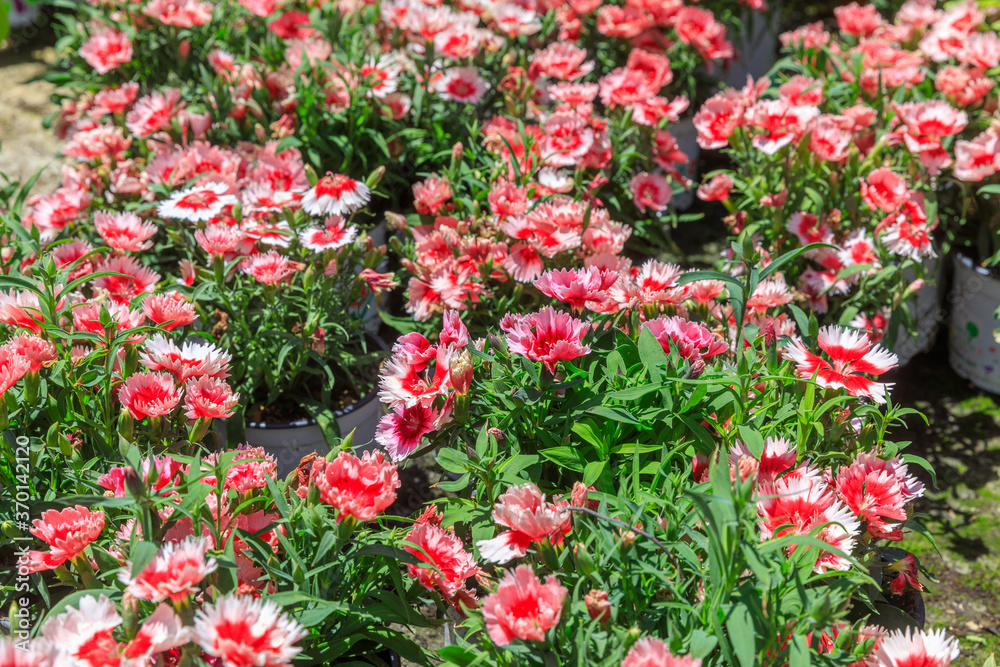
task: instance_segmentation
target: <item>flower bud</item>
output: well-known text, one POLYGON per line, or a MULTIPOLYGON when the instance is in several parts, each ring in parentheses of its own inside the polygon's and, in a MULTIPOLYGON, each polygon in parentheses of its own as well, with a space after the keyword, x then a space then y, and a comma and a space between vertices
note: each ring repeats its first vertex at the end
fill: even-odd
POLYGON ((191 47, 191 43, 187 40, 182 40, 178 47, 178 56, 182 59, 186 58, 190 55, 191 47))
POLYGON ((584 601, 591 619, 605 622, 611 620, 611 606, 607 592, 599 589, 593 589, 586 594, 584 601))
POLYGON ((395 230, 398 231, 405 231, 408 227, 406 219, 403 215, 393 212, 386 212, 385 216, 387 224, 395 230))
POLYGON ((469 390, 474 374, 474 368, 471 356, 466 349, 451 358, 450 363, 450 372, 454 389, 460 395, 464 396, 469 390))

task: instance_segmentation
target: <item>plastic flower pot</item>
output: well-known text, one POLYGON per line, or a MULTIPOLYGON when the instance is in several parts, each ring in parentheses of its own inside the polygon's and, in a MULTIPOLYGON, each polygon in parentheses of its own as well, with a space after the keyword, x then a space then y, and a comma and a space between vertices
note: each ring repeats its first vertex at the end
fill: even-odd
MULTIPOLYGON (((276 457, 278 464, 278 474, 283 477, 296 468, 303 457, 314 452, 324 455, 329 449, 321 428, 314 419, 304 419, 292 422, 248 422, 245 431, 246 443, 252 446, 261 447, 276 457)), ((335 413, 340 432, 343 436, 354 430, 354 441, 358 453, 374 449, 373 441, 382 412, 382 405, 377 396, 376 387, 363 399, 335 413)), ((224 420, 216 420, 215 428, 222 442, 226 441, 227 434, 224 420)))
MULTIPOLYGON (((688 162, 681 170, 683 174, 693 182, 697 182, 698 170, 698 165, 701 149, 697 142, 697 131, 691 118, 683 118, 678 122, 666 128, 677 140, 678 147, 688 158, 688 162)), ((675 191, 671 204, 674 209, 682 211, 690 208, 694 201, 694 191, 697 185, 693 185, 691 189, 684 191, 675 191)))
MULTIPOLYGON (((899 367, 905 366, 918 354, 928 351, 933 345, 936 339, 940 324, 943 320, 941 309, 941 286, 945 278, 943 260, 936 258, 924 259, 924 275, 928 276, 926 285, 907 304, 916 323, 915 336, 911 336, 902 325, 898 328, 893 351, 897 356, 899 367)), ((905 271, 904 275, 909 282, 917 276, 911 271, 905 271)))
POLYGON ((1000 346, 994 332, 1000 325, 994 314, 1000 304, 1000 281, 986 269, 975 265, 970 258, 956 254, 954 265, 955 274, 951 296, 951 319, 949 341, 949 359, 951 367, 960 376, 980 388, 995 393, 1000 393, 1000 346))
POLYGON ((2 2, 7 4, 7 18, 10 29, 19 29, 27 27, 34 24, 39 14, 39 5, 27 2, 24 0, 0 0, 2 2))
POLYGON ((769 72, 777 60, 778 50, 778 32, 772 16, 749 10, 745 10, 741 18, 742 28, 738 34, 731 34, 730 39, 735 47, 735 57, 728 67, 723 78, 724 82, 727 86, 739 89, 746 85, 748 74, 756 81, 769 72))

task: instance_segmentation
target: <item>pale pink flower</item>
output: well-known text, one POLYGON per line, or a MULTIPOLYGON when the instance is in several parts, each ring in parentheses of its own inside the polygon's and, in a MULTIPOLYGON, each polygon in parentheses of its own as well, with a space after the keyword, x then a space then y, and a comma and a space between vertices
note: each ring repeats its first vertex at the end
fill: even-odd
POLYGON ((568 510, 569 504, 565 501, 550 503, 535 485, 529 483, 511 487, 497 499, 493 513, 495 522, 510 529, 492 539, 479 541, 477 545, 484 560, 497 563, 505 563, 516 558, 523 558, 532 544, 548 540, 553 544, 560 544, 571 529, 571 515, 568 510))
POLYGON ((224 380, 204 376, 199 378, 190 380, 186 386, 186 393, 184 407, 186 416, 190 419, 224 419, 233 415, 240 398, 239 393, 234 393, 228 383, 224 380))
POLYGON ((198 318, 194 306, 182 295, 174 290, 164 293, 150 295, 142 301, 142 310, 148 319, 158 324, 160 328, 168 331, 191 324, 198 318))
POLYGON ((115 250, 137 252, 149 249, 153 245, 150 240, 157 230, 156 225, 151 222, 142 220, 137 214, 129 212, 113 213, 99 210, 94 217, 94 224, 98 233, 109 247, 115 250))
POLYGON ((632 177, 629 187, 635 206, 642 212, 649 210, 656 212, 663 212, 671 200, 674 192, 662 174, 653 174, 646 172, 641 172, 632 177))
POLYGON ((885 167, 879 167, 871 172, 866 179, 860 180, 860 193, 862 199, 871 210, 881 210, 887 213, 891 213, 900 207, 907 199, 909 192, 905 181, 902 177, 885 167))
POLYGON ((467 602, 473 594, 466 589, 466 581, 480 574, 480 570, 473 556, 465 550, 461 540, 453 532, 429 523, 418 523, 405 537, 404 549, 427 566, 407 565, 408 574, 429 590, 439 589, 446 599, 455 603, 456 595, 467 602))
POLYGON ((176 376, 178 382, 185 383, 191 379, 206 377, 220 379, 228 378, 228 369, 232 358, 230 353, 209 342, 194 340, 186 340, 180 348, 170 338, 158 332, 146 340, 139 361, 151 371, 168 371, 176 376))
POLYGON ((123 407, 129 411, 135 419, 142 419, 146 417, 156 418, 169 414, 179 402, 181 397, 181 391, 170 374, 159 372, 144 372, 131 375, 127 378, 118 391, 118 397, 123 407))
POLYGON ((241 269, 244 273, 253 277, 257 282, 265 284, 275 284, 288 282, 301 265, 293 262, 286 256, 272 250, 266 253, 258 253, 242 260, 241 269))
POLYGON ((103 75, 118 68, 122 65, 131 62, 133 55, 133 47, 131 41, 126 34, 112 29, 105 29, 95 33, 80 47, 79 54, 98 74, 103 75))
POLYGON ((506 339, 510 352, 522 355, 533 361, 541 361, 550 372, 554 373, 558 361, 568 361, 590 353, 590 346, 582 343, 583 339, 590 327, 589 323, 573 318, 567 314, 556 311, 549 306, 538 312, 526 315, 507 313, 500 322, 500 327, 507 335, 506 339))
POLYGON ((105 525, 105 514, 99 510, 93 511, 81 505, 60 510, 51 509, 43 512, 40 518, 33 521, 32 535, 49 545, 49 552, 30 551, 27 558, 31 572, 53 569, 83 554, 86 547, 98 538, 105 525))
POLYGON ((311 470, 311 479, 318 487, 321 501, 337 510, 336 521, 341 522, 348 518, 364 522, 370 521, 380 514, 396 500, 396 490, 400 485, 396 465, 385 460, 382 451, 366 452, 361 459, 348 452, 342 450, 333 461, 329 462, 322 458, 316 459, 311 470))
POLYGON ((568 303, 575 309, 597 309, 608 300, 607 290, 618 280, 617 271, 605 270, 591 267, 582 269, 563 269, 546 272, 534 281, 534 285, 545 295, 568 303))
MULTIPOLYGON (((176 89, 167 89, 161 92, 157 91, 138 100, 126 116, 126 127, 138 138, 148 137, 158 132, 169 128, 174 117, 182 110, 185 105, 181 100, 181 92, 176 89)), ((157 3, 162 0, 152 0, 157 3)))
POLYGON ((548 630, 559 624, 564 600, 568 591, 554 575, 549 575, 543 584, 528 565, 521 565, 516 570, 508 571, 498 585, 496 591, 482 601, 482 610, 488 633, 497 646, 506 646, 516 639, 525 640, 543 641, 548 630))
POLYGON ((175 603, 186 599, 199 591, 199 584, 218 567, 216 560, 208 555, 209 541, 203 537, 190 537, 180 542, 170 543, 163 546, 151 562, 140 572, 134 572, 130 561, 118 575, 121 582, 127 585, 127 590, 134 598, 158 602, 168 600, 175 603))
POLYGON ((701 667, 701 660, 690 656, 679 657, 672 655, 662 640, 651 637, 645 637, 637 641, 629 651, 620 667, 701 667))
POLYGON ((324 222, 324 227, 310 227, 299 233, 299 241, 305 247, 315 252, 319 253, 329 250, 337 250, 354 241, 358 233, 357 227, 347 225, 343 217, 339 215, 330 215, 324 222))
POLYGON ((30 361, 24 356, 16 351, 10 343, 0 346, 0 398, 30 370, 32 365, 30 361))
POLYGON ((482 78, 475 67, 454 67, 443 71, 434 83, 434 89, 441 98, 450 101, 475 105, 479 103, 483 96, 490 87, 489 83, 482 78))

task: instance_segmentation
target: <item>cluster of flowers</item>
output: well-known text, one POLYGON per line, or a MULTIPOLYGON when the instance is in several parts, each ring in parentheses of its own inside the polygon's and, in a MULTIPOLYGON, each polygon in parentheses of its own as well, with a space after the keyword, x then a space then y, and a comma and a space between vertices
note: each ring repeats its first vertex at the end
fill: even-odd
MULTIPOLYGON (((194 124, 214 135, 253 141, 294 135, 305 144, 314 167, 337 164, 344 173, 368 172, 383 160, 436 171, 441 149, 462 135, 438 132, 453 123, 465 124, 470 105, 481 118, 512 116, 515 121, 535 119, 548 137, 546 163, 556 166, 610 167, 612 135, 627 136, 639 149, 617 157, 627 167, 651 146, 669 175, 678 157, 670 157, 672 138, 661 129, 687 108, 687 99, 660 97, 664 88, 691 96, 705 90, 698 77, 737 57, 726 31, 752 10, 766 10, 758 0, 722 1, 707 5, 679 0, 662 5, 639 0, 605 6, 591 2, 427 2, 404 0, 377 7, 366 3, 341 3, 320 8, 317 16, 301 3, 248 0, 210 7, 205 2, 147 3, 139 11, 117 4, 80 8, 85 21, 68 29, 75 49, 60 66, 74 72, 73 87, 66 87, 60 126, 88 114, 93 101, 120 97, 120 91, 142 92, 146 113, 135 112, 130 127, 138 127, 164 109, 187 106, 194 124), (168 71, 180 75, 181 88, 166 89, 168 71), (594 113, 597 95, 614 122, 594 113), (253 57, 242 56, 246 39, 259 46, 253 57), (327 138, 344 134, 344 142, 327 138)), ((649 209, 662 211, 670 193, 660 175, 649 209)), ((638 211, 648 208, 644 198, 638 198, 638 211)))
MULTIPOLYGON (((30 551, 18 565, 24 573, 57 570, 63 580, 77 580, 88 588, 119 588, 115 595, 85 596, 42 625, 37 638, 16 648, 7 639, 0 646, 0 656, 16 649, 20 665, 55 667, 66 664, 87 666, 173 664, 194 656, 220 665, 288 665, 302 650, 301 641, 309 635, 307 628, 267 598, 290 585, 275 573, 275 557, 294 547, 300 525, 282 519, 267 486, 274 483, 278 463, 261 449, 243 446, 204 457, 197 469, 168 455, 142 459, 139 472, 129 466, 114 467, 95 481, 106 498, 142 498, 154 506, 154 521, 114 510, 91 509, 83 505, 45 512, 34 522, 30 533, 49 547, 44 551, 30 551), (235 557, 234 583, 226 586, 218 576, 235 557), (185 500, 201 495, 197 508, 185 500), (151 544, 159 545, 151 554, 141 549, 151 544)), ((394 502, 399 481, 395 466, 378 454, 365 454, 362 459, 342 450, 329 460, 319 459, 300 468, 285 503, 297 496, 334 514, 325 529, 336 531, 338 523, 352 528, 339 534, 346 543, 367 541, 357 528, 374 520, 394 502)), ((99 506, 102 497, 89 499, 99 506)))
MULTIPOLYGON (((54 192, 29 198, 21 219, 25 227, 37 229, 42 242, 50 242, 60 267, 80 259, 71 280, 91 271, 126 275, 97 277, 98 286, 110 293, 119 310, 163 281, 182 294, 203 294, 201 327, 223 346, 237 351, 234 380, 249 401, 260 400, 258 384, 277 385, 293 392, 299 379, 286 372, 266 382, 254 379, 244 360, 260 355, 257 349, 276 342, 258 334, 279 329, 299 333, 298 359, 288 358, 292 369, 310 354, 322 360, 335 359, 346 348, 352 351, 364 346, 363 318, 373 320, 372 298, 397 284, 393 275, 381 269, 385 250, 355 224, 382 172, 373 173, 366 183, 336 173, 312 179, 298 150, 281 146, 277 140, 259 144, 243 142, 233 147, 207 140, 211 117, 188 113, 177 89, 138 97, 138 84, 128 83, 77 103, 77 117, 64 123, 65 155, 76 160, 64 168, 62 185, 54 192), (257 307, 269 298, 267 289, 283 290, 282 309, 257 307), (104 260, 94 254, 93 244, 104 244, 111 250, 104 260), (316 303, 323 303, 331 312, 317 313, 316 303)), ((168 308, 175 302, 158 297, 144 301, 146 308, 168 308)), ((175 292, 170 292, 178 304, 185 301, 175 292)), ((345 375, 335 367, 338 382, 345 375)))
MULTIPOLYGON (((436 345, 418 332, 402 337, 380 373, 381 399, 395 410, 383 419, 378 438, 396 460, 410 455, 424 442, 442 450, 446 469, 482 480, 456 515, 428 508, 409 534, 407 550, 430 569, 410 568, 410 574, 468 619, 471 628, 481 624, 495 648, 572 636, 573 619, 566 619, 567 600, 575 594, 570 571, 557 568, 547 550, 561 551, 574 529, 573 512, 601 509, 579 482, 569 498, 550 501, 539 487, 557 488, 562 474, 610 464, 599 459, 574 463, 565 439, 588 432, 614 452, 615 437, 640 451, 627 433, 578 431, 560 410, 611 416, 620 425, 636 418, 624 407, 595 407, 594 397, 617 393, 638 397, 650 392, 612 381, 618 391, 604 393, 594 375, 608 353, 607 335, 651 337, 663 351, 666 365, 678 364, 679 383, 693 376, 734 383, 738 356, 749 355, 753 379, 755 363, 773 364, 769 380, 748 380, 748 412, 775 409, 769 400, 779 400, 772 387, 778 367, 801 392, 809 383, 826 391, 825 398, 846 407, 831 423, 831 444, 792 440, 784 435, 769 436, 751 448, 742 439, 745 428, 707 406, 703 426, 715 431, 713 438, 731 442, 724 451, 732 484, 749 489, 760 542, 780 541, 788 558, 805 558, 817 575, 850 571, 864 577, 873 562, 886 570, 884 596, 922 590, 917 562, 912 555, 881 564, 881 544, 898 542, 923 487, 898 455, 860 435, 871 430, 865 407, 844 396, 885 405, 891 387, 877 378, 897 366, 897 357, 856 329, 832 326, 820 330, 813 347, 795 335, 795 326, 782 308, 793 298, 778 273, 755 283, 742 316, 724 298, 725 280, 706 277, 685 283, 680 269, 652 262, 635 272, 593 267, 545 272, 534 283, 544 295, 569 304, 575 315, 547 307, 529 314, 509 313, 480 340, 472 341, 457 312, 446 311, 436 345), (505 465, 540 455, 558 465, 555 478, 542 467, 495 498, 492 518, 504 530, 491 539, 488 527, 470 518, 468 502, 483 505, 505 465), (552 574, 541 578, 533 567, 523 563, 489 577, 496 565, 505 565, 534 553, 552 574), (850 456, 812 460, 829 446, 842 453, 845 438, 850 456), (558 432, 546 438, 535 429, 541 424, 558 432), (448 528, 449 518, 471 526, 448 528), (767 349, 775 349, 778 358, 769 363, 767 349), (483 437, 497 447, 483 449, 483 437), (468 534, 483 537, 467 545, 468 534), (792 339, 778 347, 778 336, 792 339), (805 536, 817 540, 803 547, 805 536), (742 329, 742 345, 734 344, 742 329)), ((945 666, 958 656, 957 642, 941 633, 885 630, 870 626, 858 635, 858 664, 895 665, 923 657, 945 666)), ((693 655, 674 659, 668 646, 654 635, 634 645, 625 659, 626 664, 701 664, 693 655)), ((713 456, 698 452, 680 484, 709 484, 713 456)), ((610 622, 613 608, 606 591, 592 590, 585 602, 591 619, 610 622)), ((817 652, 833 652, 837 634, 850 629, 838 620, 815 642, 817 652)), ((653 470, 665 475, 671 464, 652 457, 653 470)), ((659 397, 645 414, 664 419, 659 397)), ((604 493, 625 493, 615 482, 604 482, 604 493)), ((620 473, 626 475, 642 463, 624 460, 620 473)), ((470 493, 466 476, 452 490, 470 493)), ((640 366, 657 363, 646 349, 640 366)), ((630 358, 619 342, 614 354, 630 358)), ((636 539, 619 533, 622 545, 636 539)), ((612 516, 621 527, 631 522, 612 516)), ((704 590, 694 600, 705 603, 704 590)))
MULTIPOLYGON (((780 37, 793 63, 777 73, 776 89, 768 79, 724 91, 707 100, 695 116, 699 144, 706 149, 727 149, 739 168, 715 174, 697 190, 701 199, 724 202, 731 214, 727 219, 736 234, 747 230, 772 254, 818 242, 830 246, 807 252, 802 263, 788 269, 803 304, 839 324, 848 311, 857 314, 851 325, 867 330, 875 341, 882 339, 892 314, 922 287, 926 268, 933 269, 939 243, 935 238, 939 211, 952 204, 948 176, 961 181, 979 181, 995 173, 1000 165, 996 134, 994 73, 1000 65, 1000 40, 974 2, 960 3, 948 10, 936 10, 934 2, 906 1, 891 24, 871 6, 854 3, 836 9, 839 34, 830 34, 821 23, 808 24, 780 37), (780 162, 781 169, 766 168, 780 162)), ((949 210, 946 219, 964 219, 963 210, 949 210)))

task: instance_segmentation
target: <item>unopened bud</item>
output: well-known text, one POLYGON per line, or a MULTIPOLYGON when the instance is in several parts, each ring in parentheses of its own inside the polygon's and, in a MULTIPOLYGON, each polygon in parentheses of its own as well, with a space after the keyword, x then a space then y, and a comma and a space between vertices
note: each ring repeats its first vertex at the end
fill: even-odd
POLYGON ((450 362, 450 372, 454 389, 459 395, 464 396, 470 388, 474 373, 474 368, 471 355, 467 350, 463 351, 453 356, 450 362))
POLYGON ((393 212, 386 212, 386 221, 390 227, 397 231, 405 231, 408 227, 406 219, 403 215, 393 212))
POLYGON ((585 603, 591 619, 605 622, 611 620, 611 606, 607 592, 599 589, 593 589, 585 595, 585 603))

